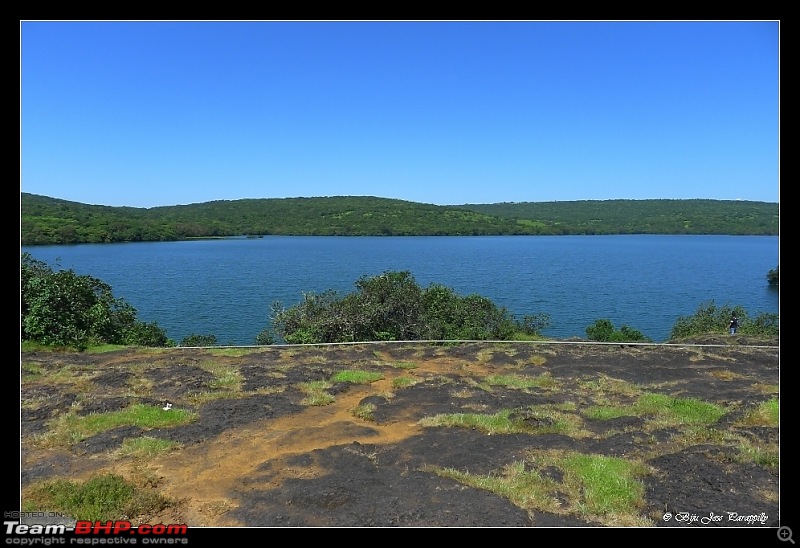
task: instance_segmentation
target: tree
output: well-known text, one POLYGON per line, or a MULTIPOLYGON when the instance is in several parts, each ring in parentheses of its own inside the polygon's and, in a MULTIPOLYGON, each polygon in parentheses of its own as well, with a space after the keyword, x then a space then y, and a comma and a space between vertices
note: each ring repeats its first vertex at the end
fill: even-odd
POLYGON ((774 269, 769 270, 767 277, 769 285, 774 286, 779 286, 779 265, 774 269))

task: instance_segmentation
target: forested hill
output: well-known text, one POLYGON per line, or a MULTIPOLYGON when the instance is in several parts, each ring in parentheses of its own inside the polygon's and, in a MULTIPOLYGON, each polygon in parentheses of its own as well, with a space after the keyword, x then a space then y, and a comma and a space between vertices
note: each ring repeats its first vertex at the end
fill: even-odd
POLYGON ((442 206, 385 198, 354 196, 230 200, 148 208, 118 207, 85 204, 21 192, 21 244, 25 245, 178 240, 192 238, 274 235, 534 235, 597 234, 700 234, 777 235, 779 228, 779 204, 764 202, 715 200, 625 200, 473 204, 442 206))
POLYGON ((766 202, 697 199, 689 200, 662 200, 623 200, 552 202, 534 202, 479 204, 468 204, 461 206, 470 210, 507 219, 515 219, 521 224, 541 224, 551 229, 553 233, 586 234, 603 233, 688 234, 724 234, 777 235, 779 230, 779 204, 766 202))

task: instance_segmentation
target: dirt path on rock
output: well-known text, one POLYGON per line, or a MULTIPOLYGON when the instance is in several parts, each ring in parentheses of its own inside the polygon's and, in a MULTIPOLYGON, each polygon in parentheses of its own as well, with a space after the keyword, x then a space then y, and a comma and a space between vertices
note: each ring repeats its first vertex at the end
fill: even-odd
POLYGON ((338 395, 333 403, 325 406, 310 406, 300 413, 275 419, 267 419, 225 432, 216 438, 194 446, 190 446, 149 463, 149 468, 162 479, 161 489, 164 495, 184 502, 183 511, 186 522, 202 526, 241 526, 238 522, 225 516, 238 505, 230 493, 248 490, 245 479, 252 476, 269 461, 275 473, 270 482, 272 488, 279 488, 287 478, 311 479, 327 471, 318 468, 292 465, 292 458, 321 449, 356 442, 373 445, 385 445, 397 443, 420 433, 422 429, 415 420, 397 420, 384 424, 363 421, 353 416, 353 410, 367 397, 391 392, 393 379, 402 375, 413 376, 441 375, 444 371, 442 361, 419 363, 413 374, 402 370, 386 373, 385 378, 367 385, 358 385, 338 395))

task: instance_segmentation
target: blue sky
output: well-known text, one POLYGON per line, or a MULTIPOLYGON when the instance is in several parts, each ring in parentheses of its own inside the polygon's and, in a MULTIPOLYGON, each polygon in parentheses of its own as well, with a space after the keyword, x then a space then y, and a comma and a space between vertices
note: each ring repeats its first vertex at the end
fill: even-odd
POLYGON ((324 22, 20 21, 20 167, 22 191, 90 204, 147 207, 237 199, 327 196, 375 196, 442 205, 451 204, 626 199, 734 199, 779 202, 779 21, 652 22, 324 22))

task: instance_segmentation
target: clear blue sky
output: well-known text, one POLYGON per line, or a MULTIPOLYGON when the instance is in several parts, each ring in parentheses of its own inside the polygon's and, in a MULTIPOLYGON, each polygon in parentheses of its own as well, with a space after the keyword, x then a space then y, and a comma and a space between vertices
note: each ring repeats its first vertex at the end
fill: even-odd
POLYGON ((626 199, 733 199, 779 202, 779 21, 727 22, 292 22, 20 21, 20 155, 21 191, 90 204, 147 207, 234 199, 328 196, 374 196, 437 204, 626 199))

